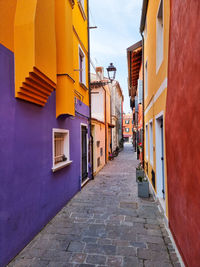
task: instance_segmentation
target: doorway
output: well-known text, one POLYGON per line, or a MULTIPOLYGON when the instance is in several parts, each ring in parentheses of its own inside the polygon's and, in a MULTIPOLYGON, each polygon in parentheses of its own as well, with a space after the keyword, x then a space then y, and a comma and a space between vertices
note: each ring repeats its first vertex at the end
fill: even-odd
POLYGON ((81 168, 82 180, 81 182, 82 184, 87 180, 88 176, 88 137, 87 139, 88 133, 87 126, 85 125, 81 125, 81 168))
MULTIPOLYGON (((158 198, 162 200, 162 202, 165 201, 165 171, 164 152, 164 135, 163 114, 159 114, 161 115, 156 116, 156 178, 157 194, 158 198)), ((164 210, 165 209, 165 205, 163 205, 164 210)))

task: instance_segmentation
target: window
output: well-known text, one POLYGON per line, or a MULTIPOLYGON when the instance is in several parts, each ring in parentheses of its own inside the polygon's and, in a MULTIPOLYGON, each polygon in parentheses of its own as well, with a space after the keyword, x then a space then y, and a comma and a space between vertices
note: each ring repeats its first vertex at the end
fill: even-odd
POLYGON ((100 156, 103 156, 103 148, 100 148, 100 156))
POLYGON ((129 132, 129 128, 125 128, 125 132, 129 132))
POLYGON ((145 80, 145 99, 147 97, 148 93, 148 63, 146 60, 145 69, 145 78, 144 76, 145 80))
POLYGON ((145 138, 145 142, 146 140, 145 145, 145 150, 146 154, 145 152, 146 158, 148 161, 148 125, 146 125, 145 138))
POLYGON ((82 84, 86 85, 86 78, 85 63, 85 55, 81 48, 79 46, 79 82, 82 84))
POLYGON ((52 171, 54 172, 72 163, 72 161, 70 161, 69 146, 69 131, 64 129, 53 129, 53 164, 52 171))
POLYGON ((125 124, 129 124, 129 120, 125 120, 125 124))
POLYGON ((101 166, 100 165, 100 157, 98 157, 97 160, 97 167, 101 166))
POLYGON ((163 0, 160 0, 160 3, 157 15, 156 30, 156 65, 157 71, 158 71, 163 60, 163 0))
POLYGON ((101 146, 100 145, 100 141, 95 142, 97 143, 97 147, 101 146))
POLYGON ((149 129, 150 133, 149 131, 150 137, 150 161, 153 167, 153 122, 150 122, 149 127, 149 129))
POLYGON ((80 0, 80 2, 84 10, 84 0, 80 0))
POLYGON ((78 5, 82 16, 84 20, 86 20, 85 7, 85 1, 83 0, 78 0, 78 5))
POLYGON ((146 41, 147 37, 147 16, 146 18, 144 32, 144 38, 146 41))

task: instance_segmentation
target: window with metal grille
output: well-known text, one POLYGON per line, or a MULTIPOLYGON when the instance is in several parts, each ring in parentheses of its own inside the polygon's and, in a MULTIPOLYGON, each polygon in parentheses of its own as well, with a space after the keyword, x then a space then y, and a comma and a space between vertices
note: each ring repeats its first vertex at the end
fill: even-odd
POLYGON ((64 129, 53 129, 53 165, 52 170, 53 172, 66 166, 70 164, 73 161, 70 161, 69 148, 69 131, 64 129))

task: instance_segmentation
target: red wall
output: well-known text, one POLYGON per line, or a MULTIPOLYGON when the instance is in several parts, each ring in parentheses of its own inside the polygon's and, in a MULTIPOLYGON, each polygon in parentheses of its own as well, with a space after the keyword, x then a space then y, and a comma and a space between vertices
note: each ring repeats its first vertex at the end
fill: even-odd
POLYGON ((200 26, 200 0, 171 0, 170 34, 169 49, 168 91, 167 94, 166 119, 166 142, 167 164, 168 186, 169 212, 169 219, 170 227, 186 265, 192 267, 200 267, 200 26))

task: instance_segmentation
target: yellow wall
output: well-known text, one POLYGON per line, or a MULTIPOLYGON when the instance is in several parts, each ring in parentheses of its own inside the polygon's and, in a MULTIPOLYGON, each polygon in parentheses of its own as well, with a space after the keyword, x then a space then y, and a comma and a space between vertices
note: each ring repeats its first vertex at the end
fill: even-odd
POLYGON ((0 43, 12 51, 14 51, 14 24, 15 12, 16 8, 17 0, 7 1, 2 0, 1 2, 0 0, 0 43))
POLYGON ((59 1, 55 1, 55 8, 56 30, 56 35, 57 57, 57 74, 68 74, 69 76, 65 75, 61 76, 58 76, 57 80, 56 95, 56 118, 60 115, 65 114, 75 115, 74 96, 74 84, 72 79, 74 79, 73 60, 73 35, 72 22, 73 24, 72 13, 73 11, 70 2, 65 0, 61 0, 59 1))
MULTIPOLYGON (((169 23, 170 9, 170 5, 169 1, 163 0, 164 8, 164 22, 163 26, 164 30, 163 49, 163 60, 157 73, 156 68, 156 22, 158 9, 160 4, 160 0, 150 0, 148 4, 147 17, 146 15, 147 34, 144 45, 144 66, 146 63, 146 59, 148 62, 148 96, 144 96, 145 102, 145 126, 148 122, 148 160, 146 158, 146 146, 145 149, 145 153, 144 155, 145 161, 148 161, 148 174, 147 172, 148 177, 151 177, 151 172, 153 168, 156 175, 156 152, 155 119, 156 115, 157 115, 163 111, 164 113, 163 118, 164 128, 165 126, 165 108, 166 102, 167 86, 161 87, 167 77, 168 63, 168 53, 169 31, 169 23), (152 167, 150 162, 150 152, 149 121, 153 119, 153 161, 154 163, 152 167)), ((165 165, 165 180, 166 210, 166 214, 168 217, 167 202, 167 182, 166 159, 166 155, 164 159, 165 165)), ((164 153, 165 151, 165 136, 164 138, 164 153)), ((146 145, 146 140, 144 140, 144 145, 146 145)), ((146 136, 146 133, 143 135, 146 136)))
POLYGON ((15 96, 39 105, 44 106, 52 92, 56 88, 56 116, 64 114, 75 115, 74 96, 78 97, 87 105, 89 105, 88 76, 88 41, 87 18, 87 0, 84 1, 85 5, 85 13, 81 12, 80 4, 76 0, 74 7, 71 0, 61 0, 57 1, 53 0, 13 0, 11 1, 0 1, 0 43, 15 53, 15 96), (79 45, 85 53, 85 70, 86 86, 81 86, 79 82, 79 45), (57 74, 68 74, 65 76, 57 76, 57 74))
MULTIPOLYGON (((75 5, 73 11, 73 60, 74 76, 73 76, 75 80, 75 90, 82 96, 82 100, 84 104, 89 105, 89 95, 88 91, 89 87, 88 82, 88 47, 87 26, 87 19, 85 19, 84 19, 79 6, 78 1, 75 1, 75 5), (85 55, 86 67, 86 88, 83 88, 79 83, 79 71, 77 71, 79 68, 79 46, 80 46, 85 55)), ((87 18, 87 2, 86 0, 84 1, 85 5, 84 8, 85 12, 84 13, 86 17, 87 18)))

